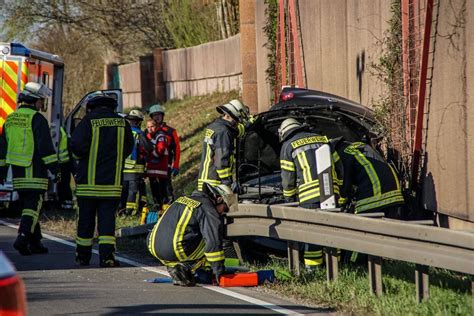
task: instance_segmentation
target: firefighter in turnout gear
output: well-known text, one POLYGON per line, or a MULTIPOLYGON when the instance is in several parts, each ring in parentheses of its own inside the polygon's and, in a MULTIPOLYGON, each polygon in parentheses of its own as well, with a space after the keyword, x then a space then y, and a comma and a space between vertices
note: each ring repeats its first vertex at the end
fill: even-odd
POLYGON ((123 179, 122 198, 121 209, 125 208, 125 215, 136 215, 138 211, 143 206, 141 202, 141 196, 144 195, 144 184, 143 179, 145 171, 145 161, 143 140, 141 126, 144 116, 140 111, 135 109, 130 111, 130 112, 126 117, 131 127, 132 133, 134 137, 134 143, 132 152, 125 160, 123 179))
POLYGON ((236 140, 239 135, 239 131, 238 124, 246 121, 248 117, 248 109, 239 100, 231 100, 230 102, 219 106, 216 109, 222 116, 209 125, 205 131, 205 136, 202 145, 202 150, 201 161, 198 179, 198 190, 202 190, 204 183, 208 183, 213 186, 224 184, 229 186, 233 185, 235 145, 236 140))
POLYGON ((166 186, 161 189, 166 191, 167 195, 166 199, 168 202, 163 204, 163 208, 166 209, 169 205, 169 203, 174 200, 174 196, 172 184, 172 177, 176 177, 179 173, 180 163, 180 146, 179 137, 176 130, 164 122, 164 118, 165 114, 164 109, 160 104, 156 104, 151 106, 149 110, 149 116, 156 122, 157 126, 157 131, 165 135, 168 143, 169 161, 168 172, 168 176, 165 181, 160 181, 160 186, 166 186))
POLYGON ((404 203, 404 199, 401 190, 399 179, 393 167, 385 161, 381 154, 368 144, 361 142, 349 143, 340 138, 334 141, 335 155, 335 162, 338 164, 342 162, 343 169, 343 175, 339 177, 343 179, 343 184, 341 188, 341 197, 349 201, 353 199, 354 206, 353 210, 356 214, 374 212, 384 212, 386 217, 395 218, 400 218, 401 207, 404 203))
POLYGON ((0 163, 2 171, 1 180, 5 179, 8 166, 12 166, 13 178, 13 187, 18 193, 22 211, 21 219, 18 231, 18 236, 13 246, 22 255, 29 255, 39 253, 47 253, 48 249, 42 245, 41 240, 42 236, 38 219, 42 206, 43 196, 48 187, 48 169, 55 178, 57 171, 57 154, 52 141, 47 120, 39 111, 45 111, 45 101, 51 94, 51 90, 41 83, 28 82, 18 97, 18 109, 7 117, 1 138, 0 151, 0 163))
MULTIPOLYGON (((320 193, 318 176, 317 171, 316 150, 323 145, 329 142, 328 137, 319 135, 306 131, 304 126, 296 120, 292 118, 288 118, 282 122, 279 131, 279 136, 282 143, 280 156, 281 174, 284 198, 291 203, 298 200, 300 205, 305 208, 315 209, 320 207, 320 193)), ((321 247, 315 245, 305 244, 304 260, 306 267, 310 268, 318 266, 323 263, 323 252, 321 247)), ((333 178, 333 185, 334 191, 337 195, 339 191, 335 176, 333 178)))
POLYGON ((95 227, 95 218, 98 217, 98 237, 100 261, 100 267, 111 267, 118 266, 118 261, 115 260, 115 215, 120 202, 122 187, 122 175, 125 159, 132 152, 134 140, 130 126, 126 120, 114 112, 118 102, 113 98, 103 95, 97 95, 87 101, 87 113, 76 128, 71 138, 71 149, 74 159, 78 160, 76 175, 76 192, 79 209, 76 243, 76 262, 81 265, 88 265, 90 261, 95 227))
POLYGON ((57 184, 58 192, 58 198, 61 209, 68 210, 72 210, 74 206, 73 201, 73 197, 70 183, 71 181, 71 175, 73 168, 68 146, 68 140, 67 133, 61 125, 60 132, 60 138, 58 152, 58 156, 59 168, 61 176, 57 184))
POLYGON ((151 254, 162 262, 167 268, 173 280, 175 285, 194 286, 196 282, 194 275, 196 272, 206 274, 205 264, 209 263, 218 283, 220 277, 224 272, 224 259, 223 240, 224 228, 223 215, 237 202, 237 198, 228 186, 220 185, 214 187, 205 182, 202 191, 194 191, 190 197, 183 196, 177 199, 161 217, 148 236, 147 240, 148 248, 151 254))

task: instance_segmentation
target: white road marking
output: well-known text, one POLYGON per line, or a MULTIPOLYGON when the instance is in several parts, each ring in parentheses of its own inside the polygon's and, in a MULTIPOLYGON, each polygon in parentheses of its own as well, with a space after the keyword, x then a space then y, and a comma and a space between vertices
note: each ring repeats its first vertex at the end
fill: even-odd
MULTIPOLYGON (((206 289, 250 303, 259 306, 266 308, 278 313, 289 315, 304 315, 295 311, 287 309, 283 307, 261 300, 223 288, 216 286, 206 285, 201 286, 206 289)), ((169 277, 169 273, 165 269, 164 267, 155 267, 149 266, 127 258, 117 255, 116 258, 119 261, 128 264, 132 266, 141 268, 145 270, 163 275, 169 277)), ((75 243, 47 234, 43 233, 43 238, 71 247, 76 247, 75 243)), ((0 220, 0 224, 18 230, 18 225, 11 224, 11 223, 0 220)), ((98 255, 98 251, 93 248, 92 252, 98 255)))

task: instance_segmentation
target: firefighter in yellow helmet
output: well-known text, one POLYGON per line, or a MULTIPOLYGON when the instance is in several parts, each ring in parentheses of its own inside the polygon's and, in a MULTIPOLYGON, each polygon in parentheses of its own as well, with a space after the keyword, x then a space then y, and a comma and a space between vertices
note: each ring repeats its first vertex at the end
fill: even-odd
POLYGON ((87 113, 75 129, 71 138, 71 151, 77 162, 77 169, 75 174, 76 186, 76 193, 79 209, 79 217, 77 226, 76 249, 76 262, 80 265, 89 265, 91 257, 96 218, 97 216, 100 267, 115 267, 119 265, 115 257, 115 217, 120 201, 122 186, 122 176, 125 159, 131 153, 134 140, 129 123, 114 111, 118 104, 114 98, 100 94, 88 100, 86 106, 87 113))
POLYGON ((42 206, 43 196, 48 187, 48 169, 55 178, 57 171, 57 154, 51 138, 49 126, 45 117, 38 112, 46 110, 45 101, 51 94, 51 90, 41 83, 30 82, 25 85, 23 90, 18 97, 18 109, 8 116, 4 126, 0 142, 0 165, 3 170, 1 179, 5 178, 7 166, 11 166, 13 174, 13 187, 18 193, 22 211, 21 221, 18 230, 18 236, 13 246, 22 255, 28 255, 40 253, 47 253, 48 249, 42 245, 41 240, 42 236, 38 219, 42 206))
POLYGON ((208 183, 213 186, 221 184, 232 186, 233 182, 235 156, 235 144, 236 140, 239 135, 239 123, 245 123, 249 116, 248 107, 244 106, 239 100, 232 100, 227 103, 219 106, 216 109, 222 116, 217 119, 206 128, 205 135, 202 145, 202 152, 201 161, 198 179, 198 190, 202 190, 204 183, 208 183))
POLYGON ((148 236, 147 240, 148 248, 151 254, 158 259, 167 267, 175 285, 192 286, 196 283, 194 273, 199 272, 207 274, 204 268, 207 262, 211 265, 212 270, 217 282, 224 271, 224 252, 223 248, 224 228, 223 216, 231 207, 237 203, 237 198, 228 186, 220 185, 214 187, 205 182, 201 191, 194 191, 189 197, 183 196, 175 200, 159 220, 148 236))

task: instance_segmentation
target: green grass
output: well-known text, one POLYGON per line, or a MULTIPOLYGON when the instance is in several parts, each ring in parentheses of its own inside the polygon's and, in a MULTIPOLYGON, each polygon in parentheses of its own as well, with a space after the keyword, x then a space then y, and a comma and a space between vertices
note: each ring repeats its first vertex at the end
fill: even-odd
MULTIPOLYGON (((472 315, 472 301, 470 285, 470 280, 467 276, 463 276, 441 269, 430 269, 430 299, 418 305, 415 298, 414 271, 414 264, 392 261, 383 261, 383 296, 379 298, 371 294, 368 281, 367 267, 340 265, 338 280, 330 283, 326 283, 326 272, 324 268, 311 273, 304 271, 301 276, 288 278, 280 277, 277 283, 265 285, 266 289, 298 300, 309 304, 333 309, 342 312, 360 315, 370 314, 383 315, 472 315)), ((275 259, 263 267, 254 266, 253 269, 273 269, 277 271, 277 275, 288 274, 287 261, 282 259, 275 259)))

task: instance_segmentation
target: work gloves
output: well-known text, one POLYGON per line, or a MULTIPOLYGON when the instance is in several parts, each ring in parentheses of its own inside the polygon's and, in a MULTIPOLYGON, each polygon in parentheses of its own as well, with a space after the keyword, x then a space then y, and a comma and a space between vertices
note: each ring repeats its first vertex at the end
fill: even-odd
POLYGON ((177 176, 179 173, 179 168, 171 168, 171 171, 170 172, 173 177, 177 176))

